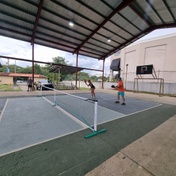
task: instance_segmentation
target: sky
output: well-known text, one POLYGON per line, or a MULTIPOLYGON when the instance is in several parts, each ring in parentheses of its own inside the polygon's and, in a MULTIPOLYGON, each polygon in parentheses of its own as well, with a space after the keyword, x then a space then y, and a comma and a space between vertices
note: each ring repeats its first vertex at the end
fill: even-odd
MULTIPOLYGON (((15 57, 20 58, 27 59, 31 60, 32 56, 32 48, 30 43, 25 42, 5 37, 1 36, 0 37, 0 55, 15 57)), ((38 45, 34 45, 34 60, 48 62, 52 62, 52 58, 59 56, 65 58, 65 61, 67 61, 67 63, 71 64, 76 67, 76 55, 66 52, 38 45)), ((90 68, 95 69, 102 70, 103 66, 103 61, 86 57, 84 56, 79 55, 78 66, 81 67, 90 68)), ((137 42, 158 37, 172 34, 176 34, 176 28, 171 28, 169 29, 164 29, 156 30, 138 40, 137 42)), ((105 76, 109 76, 110 66, 110 57, 107 57, 105 61, 105 76)), ((16 65, 23 66, 31 66, 31 62, 28 62, 16 61, 16 65)), ((94 75, 101 76, 102 72, 93 71, 89 71, 83 70, 85 72, 89 73, 90 75, 94 75)), ((3 64, 7 64, 7 59, 0 58, 0 63, 3 64)), ((9 60, 9 64, 15 64, 15 60, 9 60)))

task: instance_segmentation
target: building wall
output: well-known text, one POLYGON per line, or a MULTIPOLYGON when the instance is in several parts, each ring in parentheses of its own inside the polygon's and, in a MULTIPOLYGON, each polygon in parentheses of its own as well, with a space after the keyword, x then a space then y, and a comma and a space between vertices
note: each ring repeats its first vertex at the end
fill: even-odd
MULTIPOLYGON (((14 84, 13 79, 13 77, 9 76, 0 76, 0 80, 1 80, 0 84, 14 84)), ((37 78, 39 77, 35 78, 34 77, 34 82, 36 82, 41 79, 46 79, 42 77, 37 78)))
MULTIPOLYGON (((131 86, 134 81, 134 78, 136 78, 136 67, 142 65, 148 65, 153 64, 156 74, 158 78, 163 78, 165 83, 176 83, 176 58, 175 60, 176 52, 176 35, 171 35, 160 38, 158 38, 150 40, 142 41, 135 44, 133 44, 121 50, 120 54, 118 56, 116 55, 111 56, 111 61, 114 59, 121 58, 121 76, 126 84, 130 84, 131 86)), ((142 75, 142 78, 153 78, 152 75, 142 75)), ((154 81, 150 80, 143 80, 143 82, 148 82, 152 83, 154 81)))
POLYGON ((1 76, 0 75, 0 80, 1 80, 0 84, 13 84, 13 77, 1 76))

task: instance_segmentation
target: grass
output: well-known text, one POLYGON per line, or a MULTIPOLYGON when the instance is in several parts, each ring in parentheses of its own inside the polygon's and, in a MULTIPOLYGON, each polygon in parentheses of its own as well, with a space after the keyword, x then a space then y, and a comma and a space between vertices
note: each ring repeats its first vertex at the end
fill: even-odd
POLYGON ((80 90, 90 90, 90 88, 82 87, 80 87, 80 90))
POLYGON ((1 84, 0 87, 0 91, 13 92, 18 92, 23 90, 18 86, 16 85, 17 86, 5 84, 1 84))

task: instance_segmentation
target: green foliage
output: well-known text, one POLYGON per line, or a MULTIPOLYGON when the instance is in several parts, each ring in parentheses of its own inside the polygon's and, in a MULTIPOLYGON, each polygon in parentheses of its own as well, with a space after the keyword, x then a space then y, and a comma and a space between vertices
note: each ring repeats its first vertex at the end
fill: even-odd
POLYGON ((42 74, 42 71, 40 65, 36 64, 34 66, 34 70, 35 74, 42 74))
MULTIPOLYGON (((76 80, 76 74, 64 74, 52 73, 50 71, 52 67, 52 65, 48 65, 48 64, 44 66, 40 66, 39 64, 34 64, 34 73, 36 74, 40 74, 46 76, 47 79, 53 82, 54 81, 57 85, 59 81, 68 80, 76 80)), ((7 67, 11 70, 9 71, 15 73, 22 73, 31 74, 32 72, 32 66, 23 67, 16 65, 10 65, 7 67)), ((98 81, 98 79, 102 79, 102 77, 100 76, 97 77, 96 75, 92 76, 85 72, 79 72, 78 75, 77 79, 81 81, 87 80, 89 79, 94 82, 98 81)), ((72 66, 66 60, 65 62, 65 58, 58 56, 53 58, 52 59, 53 63, 58 64, 68 65, 72 66)), ((0 72, 6 72, 7 65, 2 65, 2 67, 0 67, 0 72)), ((108 78, 104 77, 104 81, 108 81, 108 78)), ((21 79, 20 77, 16 79, 18 79, 18 80, 22 80, 21 79)), ((24 79, 25 81, 25 78, 24 79)))
POLYGON ((53 62, 53 63, 58 64, 69 65, 67 61, 65 61, 65 58, 59 56, 52 58, 53 62))
POLYGON ((8 91, 6 92, 11 91, 9 92, 14 91, 21 91, 21 88, 18 86, 9 85, 5 84, 1 84, 0 86, 0 90, 3 91, 8 91))
MULTIPOLYGON (((79 72, 78 75, 78 80, 82 81, 90 79, 90 77, 88 73, 83 72, 79 72)), ((76 73, 72 74, 65 75, 65 78, 63 74, 63 79, 66 80, 70 80, 68 81, 72 80, 76 80, 76 74, 74 74, 76 73)))
POLYGON ((59 81, 59 77, 58 73, 48 73, 47 75, 47 79, 52 82, 55 82, 57 85, 59 81))

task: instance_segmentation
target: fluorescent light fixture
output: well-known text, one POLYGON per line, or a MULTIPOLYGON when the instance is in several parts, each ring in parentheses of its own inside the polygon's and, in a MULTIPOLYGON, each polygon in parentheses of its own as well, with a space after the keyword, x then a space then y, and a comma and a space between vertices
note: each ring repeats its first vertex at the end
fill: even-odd
POLYGON ((111 42, 111 39, 108 39, 107 42, 111 42))
POLYGON ((69 26, 74 26, 74 24, 71 20, 69 23, 69 26))

